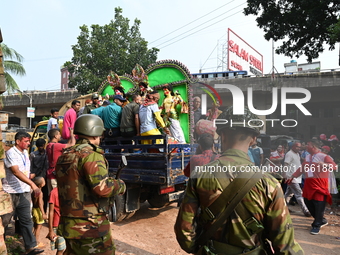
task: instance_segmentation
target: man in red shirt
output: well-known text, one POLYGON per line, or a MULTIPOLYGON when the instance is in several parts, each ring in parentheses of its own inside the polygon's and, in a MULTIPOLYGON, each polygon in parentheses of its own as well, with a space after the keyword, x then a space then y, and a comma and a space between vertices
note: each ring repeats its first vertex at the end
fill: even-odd
POLYGON ((70 129, 68 128, 74 128, 74 124, 77 118, 77 112, 79 111, 80 107, 80 101, 76 100, 73 100, 71 104, 71 108, 68 110, 66 112, 64 116, 63 122, 62 135, 63 139, 69 140, 71 138, 70 129))
POLYGON ((55 172, 55 167, 58 159, 61 154, 63 149, 74 145, 76 141, 73 134, 73 130, 71 127, 69 130, 70 134, 70 138, 67 144, 63 144, 58 142, 61 140, 61 135, 59 130, 57 129, 50 129, 48 133, 48 136, 50 141, 48 145, 46 147, 46 151, 48 159, 49 166, 47 170, 46 177, 47 181, 48 193, 49 195, 53 188, 57 187, 56 177, 55 172))
POLYGON ((288 184, 292 182, 292 179, 299 177, 303 172, 305 175, 305 179, 303 191, 303 195, 305 203, 309 211, 314 218, 312 225, 312 229, 310 233, 315 235, 319 234, 320 228, 327 225, 328 223, 324 216, 325 207, 327 201, 330 205, 332 203, 332 199, 328 187, 328 180, 329 172, 335 171, 337 166, 330 156, 323 153, 319 149, 322 145, 320 141, 311 139, 307 144, 307 150, 310 154, 306 156, 305 160, 302 165, 292 176, 293 178, 287 179, 288 184))

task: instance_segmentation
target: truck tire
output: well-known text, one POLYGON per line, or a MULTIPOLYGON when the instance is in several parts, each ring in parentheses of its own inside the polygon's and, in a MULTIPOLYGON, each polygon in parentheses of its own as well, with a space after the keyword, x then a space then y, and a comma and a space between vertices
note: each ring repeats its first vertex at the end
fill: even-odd
POLYGON ((154 194, 148 199, 149 204, 154 208, 160 208, 165 206, 169 204, 170 204, 169 199, 169 195, 167 194, 156 194, 158 193, 154 194))
POLYGON ((115 197, 115 201, 113 205, 110 209, 109 214, 109 218, 112 219, 112 222, 119 222, 123 220, 124 220, 127 215, 125 209, 125 194, 123 195, 116 195, 115 197))

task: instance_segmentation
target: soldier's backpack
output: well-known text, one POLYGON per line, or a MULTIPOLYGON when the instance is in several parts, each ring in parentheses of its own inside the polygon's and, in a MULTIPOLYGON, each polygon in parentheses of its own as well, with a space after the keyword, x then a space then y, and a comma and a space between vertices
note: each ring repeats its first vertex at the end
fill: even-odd
MULTIPOLYGON (((56 167, 56 174, 57 182, 65 183, 74 180, 74 184, 71 184, 78 187, 82 191, 81 194, 75 193, 71 198, 66 196, 68 196, 67 190, 59 189, 59 194, 65 194, 63 195, 59 195, 61 210, 64 216, 77 217, 90 217, 99 213, 103 213, 107 214, 109 207, 112 203, 110 198, 99 197, 93 194, 90 184, 88 183, 84 174, 78 167, 82 159, 80 154, 83 148, 88 147, 88 144, 78 145, 76 149, 74 146, 63 149, 63 153, 58 159, 56 167), (63 207, 63 204, 76 204, 79 208, 75 210, 69 206, 63 207), (94 206, 89 206, 89 204, 94 204, 94 206), (72 199, 72 201, 68 200, 72 199), (83 209, 81 210, 81 206, 83 209)), ((76 187, 72 187, 73 189, 76 187)))

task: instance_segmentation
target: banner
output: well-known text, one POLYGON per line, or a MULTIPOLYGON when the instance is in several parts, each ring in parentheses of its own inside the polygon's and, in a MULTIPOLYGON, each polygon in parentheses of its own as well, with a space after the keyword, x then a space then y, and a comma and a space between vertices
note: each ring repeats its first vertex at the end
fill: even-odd
POLYGON ((27 118, 35 118, 35 107, 27 107, 27 118))

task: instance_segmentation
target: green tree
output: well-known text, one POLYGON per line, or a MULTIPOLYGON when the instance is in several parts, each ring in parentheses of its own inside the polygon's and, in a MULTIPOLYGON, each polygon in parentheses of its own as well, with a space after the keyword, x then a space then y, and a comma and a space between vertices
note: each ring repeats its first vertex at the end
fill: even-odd
POLYGON ((3 54, 3 62, 4 70, 5 82, 7 89, 8 93, 10 93, 19 90, 19 86, 18 85, 14 79, 11 74, 15 75, 24 76, 26 73, 24 68, 22 64, 20 63, 23 61, 23 57, 18 52, 13 49, 8 47, 6 44, 2 43, 1 42, 1 46, 3 54))
POLYGON ((96 91, 100 85, 110 72, 113 71, 119 74, 130 73, 137 63, 144 67, 156 61, 158 49, 154 48, 148 49, 146 40, 142 38, 139 28, 141 22, 136 18, 130 29, 129 19, 122 17, 122 9, 118 7, 115 10, 115 18, 108 24, 103 26, 95 25, 91 25, 91 34, 88 27, 84 25, 80 27, 81 32, 78 38, 78 43, 72 47, 73 52, 73 56, 72 60, 65 63, 64 66, 67 67, 70 73, 69 80, 69 88, 78 88, 78 91, 84 94, 96 91))
POLYGON ((335 35, 333 27, 338 21, 340 6, 340 1, 318 0, 247 0, 247 6, 244 10, 244 15, 257 15, 256 21, 258 26, 266 32, 264 36, 266 40, 274 39, 274 41, 283 40, 282 44, 275 50, 277 54, 283 54, 290 57, 298 57, 305 54, 309 63, 314 59, 318 58, 319 54, 323 52, 325 43, 329 46, 329 50, 334 50, 334 45, 340 38, 339 33, 335 35))
POLYGON ((330 26, 329 30, 328 30, 330 33, 330 37, 331 41, 335 43, 336 42, 340 42, 340 18, 337 23, 330 26))

